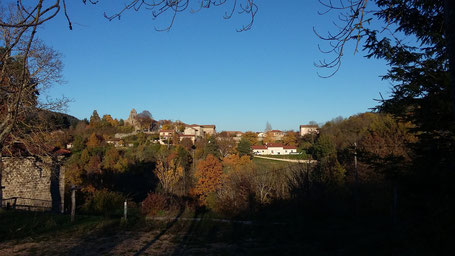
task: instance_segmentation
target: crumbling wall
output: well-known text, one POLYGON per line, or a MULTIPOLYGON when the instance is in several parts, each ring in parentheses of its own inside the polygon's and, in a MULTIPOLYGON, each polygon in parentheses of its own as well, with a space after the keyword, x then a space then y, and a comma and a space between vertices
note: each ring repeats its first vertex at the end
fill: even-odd
POLYGON ((2 177, 3 195, 2 207, 15 207, 16 209, 39 210, 45 210, 62 211, 64 203, 64 169, 61 165, 61 161, 54 161, 50 158, 38 159, 31 157, 15 158, 3 157, 4 168, 2 177))

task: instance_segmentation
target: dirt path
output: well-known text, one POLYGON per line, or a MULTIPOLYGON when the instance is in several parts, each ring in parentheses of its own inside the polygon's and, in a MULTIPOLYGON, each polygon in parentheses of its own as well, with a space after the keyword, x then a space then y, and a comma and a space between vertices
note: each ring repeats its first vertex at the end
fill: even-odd
POLYGON ((86 237, 73 237, 69 236, 48 238, 40 238, 36 240, 13 241, 0 243, 0 255, 16 255, 20 256, 39 255, 82 255, 86 256, 97 255, 199 255, 217 255, 222 254, 227 251, 231 252, 236 250, 235 246, 224 243, 215 242, 211 243, 187 243, 191 237, 186 235, 185 232, 169 234, 161 231, 145 232, 129 232, 98 236, 89 235, 86 237))
POLYGON ((253 157, 258 158, 259 158, 271 160, 281 161, 295 163, 306 163, 310 164, 318 162, 315 160, 306 160, 288 159, 276 158, 270 157, 258 156, 256 155, 253 157))

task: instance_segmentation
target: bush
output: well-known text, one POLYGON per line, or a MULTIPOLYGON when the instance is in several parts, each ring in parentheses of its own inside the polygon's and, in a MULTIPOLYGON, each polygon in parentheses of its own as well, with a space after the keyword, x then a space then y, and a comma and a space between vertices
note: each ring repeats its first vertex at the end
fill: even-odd
POLYGON ((121 215, 123 211, 123 203, 126 199, 121 193, 105 190, 96 190, 90 198, 83 204, 82 209, 85 212, 91 214, 96 214, 103 215, 106 217, 113 215, 121 215))
POLYGON ((178 211, 182 202, 171 196, 167 196, 162 194, 153 193, 149 193, 147 197, 142 202, 142 214, 148 216, 155 216, 163 214, 164 212, 171 211, 178 211))

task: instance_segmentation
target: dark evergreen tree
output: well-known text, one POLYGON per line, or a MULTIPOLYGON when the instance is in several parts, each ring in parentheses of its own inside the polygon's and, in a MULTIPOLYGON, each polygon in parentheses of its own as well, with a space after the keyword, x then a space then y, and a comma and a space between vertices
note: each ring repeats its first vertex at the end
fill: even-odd
POLYGON ((251 145, 249 141, 247 139, 243 138, 242 138, 239 143, 237 147, 237 151, 238 151, 240 157, 241 157, 245 155, 252 156, 253 154, 251 149, 251 145))

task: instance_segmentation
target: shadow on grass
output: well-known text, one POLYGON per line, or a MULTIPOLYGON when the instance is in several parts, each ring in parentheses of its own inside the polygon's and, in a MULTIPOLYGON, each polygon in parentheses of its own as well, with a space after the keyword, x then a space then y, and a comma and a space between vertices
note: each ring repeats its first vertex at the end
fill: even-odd
POLYGON ((146 251, 155 243, 171 228, 177 223, 180 217, 183 213, 185 211, 185 207, 182 205, 179 210, 178 214, 176 216, 172 221, 168 223, 164 229, 149 242, 142 247, 139 251, 134 254, 136 256, 142 255, 145 251, 146 251))
POLYGON ((92 216, 79 216, 74 224, 70 222, 70 216, 48 212, 33 212, 17 210, 6 210, 0 209, 0 241, 5 241, 14 239, 18 240, 31 237, 45 236, 57 233, 69 233, 82 232, 86 229, 89 230, 98 223, 101 219, 100 217, 92 216))
POLYGON ((187 249, 189 245, 193 244, 193 238, 195 237, 194 234, 196 234, 202 222, 200 219, 204 219, 203 218, 205 214, 205 211, 199 208, 196 208, 193 218, 189 227, 187 231, 183 237, 181 242, 179 244, 175 250, 172 255, 183 255, 184 253, 187 249))

